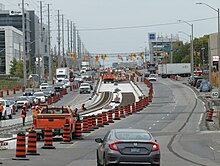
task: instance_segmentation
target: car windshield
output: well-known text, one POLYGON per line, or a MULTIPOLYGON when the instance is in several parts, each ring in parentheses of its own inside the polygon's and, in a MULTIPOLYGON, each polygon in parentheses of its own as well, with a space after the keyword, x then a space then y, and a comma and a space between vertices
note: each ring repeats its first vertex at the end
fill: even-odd
POLYGON ((17 98, 17 101, 27 101, 27 98, 25 97, 21 97, 17 98))
POLYGON ((44 96, 44 93, 34 93, 34 96, 44 96))
POLYGON ((151 138, 151 136, 146 132, 116 132, 116 134, 115 134, 117 139, 122 140, 150 140, 151 138))
POLYGON ((87 83, 83 83, 79 86, 91 86, 87 83))
POLYGON ((32 92, 34 90, 32 89, 26 89, 25 92, 32 92))

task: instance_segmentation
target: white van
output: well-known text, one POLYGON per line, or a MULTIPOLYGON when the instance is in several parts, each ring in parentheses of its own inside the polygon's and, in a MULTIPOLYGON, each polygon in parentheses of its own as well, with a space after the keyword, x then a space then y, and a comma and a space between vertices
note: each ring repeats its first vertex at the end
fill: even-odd
POLYGON ((2 104, 4 108, 4 110, 2 114, 2 119, 6 120, 5 119, 7 118, 7 115, 9 119, 12 119, 12 111, 10 107, 10 102, 8 100, 0 99, 0 101, 2 104))

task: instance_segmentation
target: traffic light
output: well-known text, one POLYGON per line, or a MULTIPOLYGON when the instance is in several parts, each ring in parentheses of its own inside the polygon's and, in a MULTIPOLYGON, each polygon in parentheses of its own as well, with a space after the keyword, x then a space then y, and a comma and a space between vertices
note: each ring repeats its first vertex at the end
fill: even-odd
POLYGON ((72 53, 72 51, 70 54, 72 58, 72 60, 76 60, 76 53, 72 53))
POLYGON ((95 56, 95 61, 98 62, 99 58, 98 56, 95 56))
POLYGON ((107 56, 106 54, 105 54, 101 54, 101 57, 104 61, 107 56))

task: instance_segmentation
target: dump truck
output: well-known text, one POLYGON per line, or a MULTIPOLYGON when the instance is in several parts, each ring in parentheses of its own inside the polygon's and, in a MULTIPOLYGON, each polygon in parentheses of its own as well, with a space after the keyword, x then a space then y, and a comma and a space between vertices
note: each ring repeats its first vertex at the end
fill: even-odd
POLYGON ((72 111, 69 107, 63 107, 51 106, 53 107, 49 107, 43 108, 33 121, 34 129, 36 130, 37 134, 37 139, 39 140, 42 138, 44 138, 44 130, 47 126, 47 128, 51 128, 53 133, 53 136, 60 135, 64 134, 63 133, 64 124, 70 124, 70 130, 71 134, 69 134, 73 137, 75 130, 75 126, 77 119, 77 117, 76 112, 72 111))

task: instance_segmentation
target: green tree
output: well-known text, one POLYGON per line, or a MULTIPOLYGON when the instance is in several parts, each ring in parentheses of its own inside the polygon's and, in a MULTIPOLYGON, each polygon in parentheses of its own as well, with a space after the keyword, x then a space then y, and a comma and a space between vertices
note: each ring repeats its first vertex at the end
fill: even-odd
POLYGON ((11 61, 10 68, 11 66, 10 70, 10 74, 11 76, 15 76, 16 74, 16 67, 18 62, 17 62, 16 58, 12 58, 14 59, 11 61))
POLYGON ((20 78, 23 78, 23 61, 18 61, 16 66, 16 70, 15 75, 16 76, 20 78))

